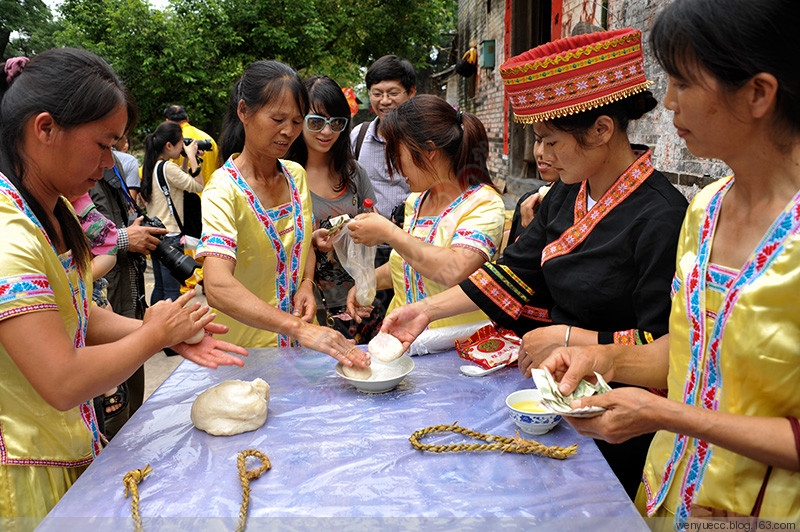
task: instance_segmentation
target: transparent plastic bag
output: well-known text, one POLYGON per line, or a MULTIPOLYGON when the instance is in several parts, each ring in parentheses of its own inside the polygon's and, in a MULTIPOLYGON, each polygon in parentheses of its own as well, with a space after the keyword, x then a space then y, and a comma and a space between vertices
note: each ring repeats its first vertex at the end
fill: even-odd
POLYGON ((376 248, 355 243, 350 236, 349 230, 345 224, 331 239, 338 259, 341 264, 354 280, 356 291, 356 300, 362 306, 371 306, 376 296, 376 280, 374 263, 375 259, 376 248))

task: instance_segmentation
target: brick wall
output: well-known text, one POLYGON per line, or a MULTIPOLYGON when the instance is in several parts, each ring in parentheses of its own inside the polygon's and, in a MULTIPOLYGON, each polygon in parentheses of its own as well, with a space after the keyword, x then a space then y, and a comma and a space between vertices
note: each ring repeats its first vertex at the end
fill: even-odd
POLYGON ((477 74, 471 78, 459 77, 459 98, 462 110, 475 114, 485 126, 489 140, 489 154, 488 166, 493 178, 503 180, 507 177, 508 160, 503 154, 504 138, 504 105, 503 84, 498 69, 505 59, 504 54, 504 27, 505 3, 497 0, 460 0, 458 17, 459 33, 459 42, 463 44, 458 53, 463 54, 471 44, 476 45, 480 52, 482 40, 495 40, 495 66, 491 68, 479 68, 477 74))
MULTIPOLYGON (((676 135, 672 122, 672 113, 664 108, 662 102, 667 84, 666 76, 650 55, 647 37, 658 9, 671 0, 607 0, 608 12, 604 12, 604 2, 597 0, 562 0, 562 35, 569 35, 575 24, 582 21, 610 28, 633 27, 643 31, 647 77, 653 82, 651 90, 659 103, 658 107, 641 119, 630 123, 629 134, 632 142, 649 145, 653 149, 654 165, 675 183, 686 187, 701 186, 712 180, 730 174, 729 168, 721 162, 696 158, 687 150, 683 141, 676 135)), ((505 3, 497 0, 459 0, 459 42, 463 43, 459 54, 463 53, 471 42, 479 45, 482 40, 494 39, 496 43, 495 67, 491 69, 480 69, 476 76, 469 79, 459 78, 459 101, 462 109, 476 114, 486 126, 490 144, 489 168, 495 180, 515 182, 518 176, 509 175, 509 169, 513 166, 503 154, 504 137, 503 84, 497 68, 505 61, 504 34, 505 3)), ((505 0, 509 2, 526 0, 505 0)))

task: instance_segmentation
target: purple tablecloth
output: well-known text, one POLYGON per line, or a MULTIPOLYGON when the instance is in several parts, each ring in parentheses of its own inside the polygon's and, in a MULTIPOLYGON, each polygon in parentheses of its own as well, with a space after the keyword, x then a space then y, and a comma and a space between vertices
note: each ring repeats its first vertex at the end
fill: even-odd
MULTIPOLYGON (((516 429, 503 404, 508 393, 533 385, 512 367, 482 378, 461 376, 457 366, 465 362, 452 352, 413 358, 417 367, 395 390, 382 394, 360 394, 334 372, 335 360, 305 349, 254 349, 243 368, 208 370, 184 361, 139 410, 40 525, 41 530, 85 529, 89 526, 117 530, 132 530, 131 500, 124 497, 123 477, 128 471, 150 465, 154 471, 139 485, 144 530, 234 530, 243 496, 235 459, 240 450, 257 449, 268 455, 273 468, 251 484, 248 527, 252 530, 273 529, 478 529, 627 530, 648 530, 592 441, 577 434, 566 422, 536 439, 546 445, 579 445, 578 454, 562 461, 539 456, 492 452, 431 453, 414 450, 407 439, 413 432, 434 425, 454 423, 482 433, 513 437, 516 429), (197 394, 226 379, 253 380, 259 376, 272 386, 267 423, 256 431, 229 437, 214 437, 193 427, 189 412, 197 394)), ((424 443, 481 443, 453 434, 425 438, 424 443)))

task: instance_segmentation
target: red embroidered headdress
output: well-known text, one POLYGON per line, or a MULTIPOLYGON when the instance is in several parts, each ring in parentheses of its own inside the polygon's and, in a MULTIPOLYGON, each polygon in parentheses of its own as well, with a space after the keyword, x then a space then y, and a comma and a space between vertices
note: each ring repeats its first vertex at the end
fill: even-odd
POLYGON ((511 58, 501 65, 500 72, 505 84, 505 90, 514 111, 515 120, 524 123, 534 123, 568 115, 605 105, 645 90, 651 83, 645 78, 641 31, 630 28, 579 35, 550 42, 511 58))

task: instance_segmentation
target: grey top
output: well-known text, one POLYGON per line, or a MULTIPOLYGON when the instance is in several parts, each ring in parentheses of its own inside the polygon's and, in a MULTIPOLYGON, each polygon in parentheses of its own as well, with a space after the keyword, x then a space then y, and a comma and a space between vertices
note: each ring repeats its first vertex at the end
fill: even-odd
MULTIPOLYGON (((332 199, 323 198, 311 192, 313 213, 316 227, 322 226, 326 228, 325 222, 330 218, 344 214, 348 214, 351 218, 361 212, 364 199, 369 198, 375 201, 375 192, 364 167, 358 163, 356 175, 353 180, 355 191, 348 188, 336 198, 332 199)), ((354 284, 353 280, 337 260, 334 250, 325 255, 317 251, 317 259, 315 275, 315 281, 325 297, 324 305, 318 292, 316 293, 318 309, 323 309, 326 304, 329 310, 338 309, 345 306, 348 291, 354 284)))
POLYGON ((358 160, 365 168, 376 194, 376 201, 375 206, 378 212, 386 218, 390 218, 393 209, 398 205, 404 202, 410 192, 408 185, 398 172, 391 176, 386 164, 385 151, 385 141, 377 135, 378 119, 369 122, 365 122, 352 129, 351 140, 354 149, 359 132, 362 127, 369 127, 362 144, 358 160))

